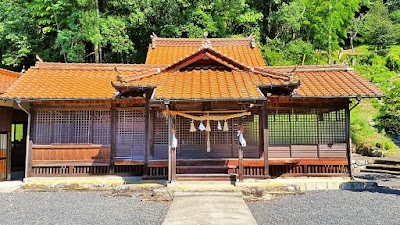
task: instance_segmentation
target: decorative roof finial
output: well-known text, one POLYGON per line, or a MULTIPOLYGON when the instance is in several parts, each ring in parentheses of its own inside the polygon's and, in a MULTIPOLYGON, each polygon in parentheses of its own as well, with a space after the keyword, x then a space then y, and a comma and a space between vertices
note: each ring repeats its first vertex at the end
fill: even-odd
POLYGON ((155 39, 159 37, 153 32, 152 33, 150 36, 150 37, 152 41, 151 45, 153 49, 156 47, 155 43, 155 39))
POLYGON ((255 35, 252 33, 249 37, 251 41, 250 46, 251 44, 251 48, 255 48, 256 44, 255 39, 255 35))
POLYGON ((204 32, 204 39, 205 39, 201 45, 200 49, 203 49, 212 48, 212 46, 211 41, 207 38, 208 36, 208 32, 204 32))

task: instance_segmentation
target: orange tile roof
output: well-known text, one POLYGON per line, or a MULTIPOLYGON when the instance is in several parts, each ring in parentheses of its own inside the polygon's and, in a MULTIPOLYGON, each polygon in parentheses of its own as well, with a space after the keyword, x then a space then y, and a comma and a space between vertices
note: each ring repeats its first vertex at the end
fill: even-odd
POLYGON ((331 96, 340 97, 355 97, 359 95, 363 97, 381 97, 384 95, 382 91, 377 88, 365 78, 359 74, 354 69, 346 67, 347 65, 342 64, 340 65, 327 65, 305 66, 289 66, 265 67, 266 70, 281 72, 290 72, 294 74, 293 80, 300 80, 300 86, 294 95, 300 97, 327 97, 331 96))
MULTIPOLYGON (((22 75, 7 91, 2 97, 8 99, 62 99, 66 100, 71 99, 109 99, 114 97, 116 90, 111 85, 111 81, 116 80, 118 73, 113 70, 84 70, 72 69, 68 70, 54 69, 46 69, 30 68, 27 72, 22 75)), ((122 73, 130 73, 126 71, 122 71, 122 73)))
POLYGON ((207 69, 209 70, 197 70, 177 72, 163 72, 159 74, 140 79, 134 80, 128 83, 124 84, 117 82, 114 83, 117 89, 127 87, 156 87, 154 95, 153 94, 154 99, 168 99, 179 100, 183 99, 198 100, 223 99, 259 99, 264 97, 252 79, 252 74, 250 72, 238 71, 224 71, 207 69))
POLYGON ((211 44, 212 48, 228 57, 236 60, 251 67, 257 67, 266 66, 258 46, 254 45, 254 40, 250 37, 248 38, 224 38, 194 39, 166 38, 154 38, 152 43, 149 48, 146 60, 146 64, 172 64, 198 51, 207 39, 211 44))
POLYGON ((2 69, 0 67, 0 93, 3 93, 22 75, 19 73, 8 70, 2 69))

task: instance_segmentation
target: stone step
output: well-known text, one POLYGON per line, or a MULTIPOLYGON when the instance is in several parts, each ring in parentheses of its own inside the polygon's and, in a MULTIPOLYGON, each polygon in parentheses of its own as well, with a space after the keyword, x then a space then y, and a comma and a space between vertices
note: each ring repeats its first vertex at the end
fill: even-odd
POLYGON ((177 174, 176 176, 176 180, 179 181, 235 181, 236 179, 236 174, 177 174))
POLYGON ((378 164, 393 165, 399 165, 400 167, 400 160, 396 160, 380 159, 376 159, 374 162, 374 164, 378 164))
POLYGON ((387 170, 371 169, 363 169, 359 171, 362 171, 360 172, 376 173, 383 173, 395 175, 400 175, 400 171, 391 171, 387 170))
POLYGON ((367 165, 366 168, 369 169, 385 170, 392 171, 400 171, 400 165, 384 164, 373 164, 371 165, 367 165))

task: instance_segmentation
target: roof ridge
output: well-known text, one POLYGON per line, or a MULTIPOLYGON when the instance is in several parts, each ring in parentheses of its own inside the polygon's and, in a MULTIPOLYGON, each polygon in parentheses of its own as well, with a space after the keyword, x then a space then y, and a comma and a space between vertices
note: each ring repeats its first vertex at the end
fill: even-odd
POLYGON ((165 71, 158 68, 150 69, 145 71, 141 71, 138 73, 126 76, 120 73, 116 66, 115 70, 120 74, 117 76, 117 80, 123 83, 128 83, 133 81, 138 80, 152 76, 160 73, 165 71))
POLYGON ((270 66, 260 67, 267 69, 280 71, 285 72, 299 72, 318 71, 335 71, 344 70, 348 71, 349 70, 355 70, 347 65, 349 64, 331 64, 333 65, 328 64, 324 64, 322 65, 299 65, 279 66, 270 66))
POLYGON ((16 77, 20 77, 21 75, 21 73, 20 73, 6 69, 2 68, 0 68, 0 72, 1 74, 10 75, 16 77))
POLYGON ((158 37, 155 35, 151 35, 151 37, 152 41, 150 45, 153 49, 157 46, 182 47, 184 42, 184 46, 191 46, 189 47, 200 46, 205 40, 212 42, 213 45, 218 46, 248 46, 252 48, 254 48, 256 45, 254 36, 233 38, 207 38, 209 37, 203 38, 172 38, 158 37))
POLYGON ((147 69, 156 68, 162 68, 167 66, 169 65, 161 64, 131 64, 109 63, 104 63, 100 64, 92 63, 71 63, 51 62, 36 62, 35 66, 31 68, 45 70, 43 69, 54 70, 108 70, 112 71, 116 67, 117 67, 122 71, 139 71, 147 69))

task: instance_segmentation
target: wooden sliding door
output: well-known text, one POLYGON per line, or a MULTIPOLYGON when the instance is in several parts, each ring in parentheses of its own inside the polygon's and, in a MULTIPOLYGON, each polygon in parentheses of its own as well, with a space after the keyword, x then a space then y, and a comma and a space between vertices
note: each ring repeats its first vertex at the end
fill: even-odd
POLYGON ((7 180, 7 175, 10 173, 8 163, 9 165, 9 152, 10 148, 9 143, 9 134, 7 133, 0 133, 0 181, 3 181, 7 180))

